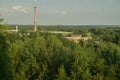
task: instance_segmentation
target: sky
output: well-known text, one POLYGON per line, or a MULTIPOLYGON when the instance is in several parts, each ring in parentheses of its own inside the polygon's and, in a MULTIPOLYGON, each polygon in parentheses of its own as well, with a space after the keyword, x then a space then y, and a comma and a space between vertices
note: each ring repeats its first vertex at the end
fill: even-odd
POLYGON ((24 25, 31 24, 32 26, 33 22, 34 15, 33 10, 34 12, 34 6, 37 6, 37 24, 42 25, 120 25, 120 0, 0 0, 0 17, 4 18, 5 23, 10 24, 26 24, 24 25))

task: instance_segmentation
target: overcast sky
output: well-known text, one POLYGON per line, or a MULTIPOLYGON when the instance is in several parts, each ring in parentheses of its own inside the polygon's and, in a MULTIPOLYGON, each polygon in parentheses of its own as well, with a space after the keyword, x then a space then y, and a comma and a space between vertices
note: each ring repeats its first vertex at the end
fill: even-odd
POLYGON ((59 25, 57 24, 66 25, 120 25, 120 0, 0 0, 0 17, 3 17, 8 24, 33 24, 33 11, 35 4, 37 7, 37 23, 40 25, 59 25))

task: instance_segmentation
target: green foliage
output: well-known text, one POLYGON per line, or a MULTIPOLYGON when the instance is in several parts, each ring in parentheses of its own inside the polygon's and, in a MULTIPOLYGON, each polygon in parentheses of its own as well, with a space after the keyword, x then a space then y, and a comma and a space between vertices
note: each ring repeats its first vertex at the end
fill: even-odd
MULTIPOLYGON (((77 43, 76 43, 69 41, 59 34, 46 33, 36 32, 30 32, 29 31, 30 35, 24 35, 28 33, 27 31, 16 33, 17 34, 11 33, 0 33, 0 79, 3 80, 119 80, 120 78, 120 46, 119 41, 120 43, 120 38, 119 36, 120 32, 115 30, 103 29, 102 28, 98 29, 86 29, 76 30, 80 28, 70 28, 66 31, 72 31, 77 34, 82 33, 86 36, 94 36, 92 40, 85 41, 81 40, 77 43), (21 34, 22 36, 19 35, 21 34)), ((62 30, 66 30, 66 28, 59 28, 62 30)), ((52 28, 47 28, 50 29, 52 28)))
POLYGON ((0 19, 0 23, 3 22, 3 19, 0 19))
POLYGON ((63 65, 58 69, 58 73, 57 78, 58 76, 57 80, 68 80, 68 78, 63 65))
POLYGON ((0 31, 8 29, 8 25, 3 23, 4 19, 0 18, 0 31))
POLYGON ((9 43, 7 43, 7 41, 6 37, 2 34, 0 32, 0 79, 3 80, 11 80, 12 76, 11 73, 11 69, 10 71, 11 67, 11 63, 10 58, 8 52, 9 47, 9 43))

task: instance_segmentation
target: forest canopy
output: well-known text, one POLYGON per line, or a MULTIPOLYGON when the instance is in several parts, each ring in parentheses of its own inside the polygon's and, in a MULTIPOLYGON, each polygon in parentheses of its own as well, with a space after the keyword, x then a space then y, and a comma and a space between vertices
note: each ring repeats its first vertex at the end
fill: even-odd
POLYGON ((120 32, 117 28, 117 31, 114 27, 112 30, 108 28, 93 28, 77 29, 73 28, 68 28, 68 30, 73 30, 74 34, 76 33, 78 34, 82 33, 85 37, 88 33, 94 38, 91 40, 85 41, 81 40, 77 43, 68 40, 63 36, 59 34, 45 33, 39 31, 37 32, 29 32, 25 31, 16 33, 4 32, 0 31, 0 79, 3 80, 119 80, 120 78, 120 32), (28 33, 30 33, 30 35, 24 35, 28 33))

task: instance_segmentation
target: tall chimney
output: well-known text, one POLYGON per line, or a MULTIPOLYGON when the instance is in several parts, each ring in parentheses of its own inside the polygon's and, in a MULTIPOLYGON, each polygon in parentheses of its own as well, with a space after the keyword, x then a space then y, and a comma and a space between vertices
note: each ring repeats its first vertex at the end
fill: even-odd
POLYGON ((37 29, 37 22, 36 11, 36 5, 34 8, 34 30, 36 33, 37 29))
POLYGON ((16 34, 18 31, 18 25, 16 25, 16 34))

